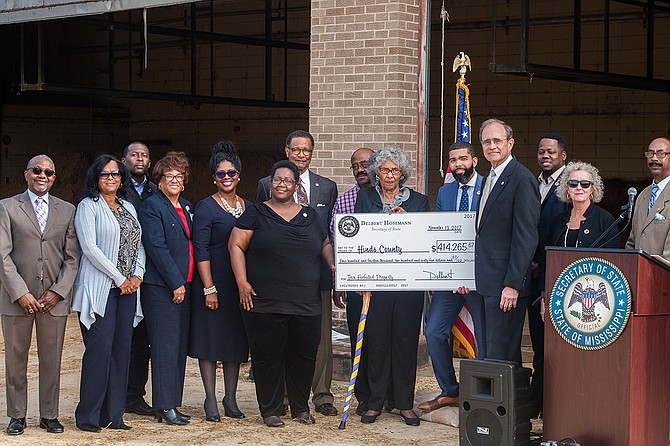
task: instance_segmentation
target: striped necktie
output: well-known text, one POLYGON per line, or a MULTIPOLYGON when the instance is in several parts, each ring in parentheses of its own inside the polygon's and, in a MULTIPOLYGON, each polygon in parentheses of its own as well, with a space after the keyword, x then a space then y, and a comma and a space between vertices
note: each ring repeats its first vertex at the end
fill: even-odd
POLYGON ((648 207, 648 213, 650 213, 654 205, 660 190, 659 186, 655 183, 653 183, 649 200, 648 207))
POLYGON ((47 215, 46 206, 43 197, 37 197, 35 201, 35 211, 38 222, 40 227, 40 231, 43 233, 46 226, 47 220, 47 215))

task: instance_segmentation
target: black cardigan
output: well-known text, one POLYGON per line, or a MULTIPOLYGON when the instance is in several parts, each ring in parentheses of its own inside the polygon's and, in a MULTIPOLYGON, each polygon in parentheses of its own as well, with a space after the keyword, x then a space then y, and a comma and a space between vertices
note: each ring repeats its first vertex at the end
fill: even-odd
MULTIPOLYGON (((585 219, 581 222, 577 238, 577 248, 589 248, 615 220, 612 214, 592 202, 584 214, 585 219)), ((567 222, 569 221, 571 208, 561 214, 553 221, 548 240, 547 246, 564 246, 565 234, 567 230, 567 222)), ((618 227, 614 226, 608 232, 598 243, 594 248, 621 248, 619 236, 615 236, 618 231, 618 227)))

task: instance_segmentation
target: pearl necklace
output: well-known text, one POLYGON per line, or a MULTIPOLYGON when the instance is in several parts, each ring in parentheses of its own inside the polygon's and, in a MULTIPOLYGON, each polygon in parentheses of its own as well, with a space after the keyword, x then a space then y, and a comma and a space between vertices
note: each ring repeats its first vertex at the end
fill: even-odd
POLYGON ((218 191, 217 194, 219 197, 225 210, 232 215, 237 219, 242 215, 243 211, 242 206, 236 194, 235 199, 236 204, 235 208, 229 205, 228 203, 218 191))

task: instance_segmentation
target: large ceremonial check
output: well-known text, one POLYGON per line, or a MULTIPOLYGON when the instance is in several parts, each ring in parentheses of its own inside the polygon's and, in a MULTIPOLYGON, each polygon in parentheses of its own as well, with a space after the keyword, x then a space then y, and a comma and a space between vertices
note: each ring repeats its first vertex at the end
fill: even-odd
POLYGON ((335 228, 336 290, 453 290, 463 285, 474 291, 475 213, 447 212, 427 213, 365 214, 348 214, 336 215, 335 228))

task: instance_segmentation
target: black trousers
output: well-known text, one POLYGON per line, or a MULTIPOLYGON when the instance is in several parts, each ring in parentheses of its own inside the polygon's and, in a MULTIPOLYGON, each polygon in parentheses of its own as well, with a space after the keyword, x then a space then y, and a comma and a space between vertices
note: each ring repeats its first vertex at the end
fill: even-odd
POLYGON ((96 319, 89 329, 80 323, 85 349, 82 361, 80 392, 80 400, 76 408, 75 415, 77 426, 85 425, 106 427, 110 422, 114 427, 122 425, 125 406, 130 354, 130 348, 137 297, 136 293, 121 296, 118 288, 113 288, 109 294, 104 317, 96 314, 96 319))
POLYGON ((484 301, 485 317, 486 359, 497 359, 521 363, 521 340, 526 309, 529 297, 519 297, 517 301, 517 307, 508 312, 504 312, 499 308, 501 295, 495 296, 482 296, 484 301))
POLYGON ((186 293, 183 300, 179 305, 173 302, 173 291, 161 286, 143 283, 141 290, 141 299, 151 347, 152 379, 152 405, 155 410, 176 408, 182 405, 187 350, 190 325, 190 283, 186 284, 186 293))
MULTIPOLYGON (((355 356, 358 326, 362 309, 362 296, 354 292, 347 292, 347 298, 346 311, 347 321, 350 338, 352 363, 355 356)), ((357 378, 354 389, 354 393, 358 401, 367 404, 370 398, 371 392, 368 380, 368 356, 367 349, 368 345, 364 335, 357 378)))
POLYGON ((140 401, 146 394, 145 388, 148 380, 149 366, 149 362, 151 353, 149 339, 145 320, 142 320, 133 330, 131 349, 130 365, 126 403, 127 405, 134 404, 140 401))
POLYGON ((243 315, 250 347, 258 403, 262 418, 281 415, 285 388, 288 396, 292 417, 309 410, 308 400, 315 368, 318 347, 321 334, 321 315, 303 316, 269 313, 258 313, 245 311, 243 315))
POLYGON ((531 380, 531 408, 536 412, 542 410, 543 406, 543 382, 544 360, 544 323, 541 318, 540 311, 540 301, 535 306, 529 301, 528 310, 528 314, 529 328, 533 351, 533 372, 531 380))
POLYGON ((368 409, 377 411, 381 410, 388 393, 392 389, 396 408, 400 410, 412 410, 416 377, 418 342, 424 299, 424 292, 373 292, 367 321, 365 338, 368 345, 368 380, 371 392, 368 409))

